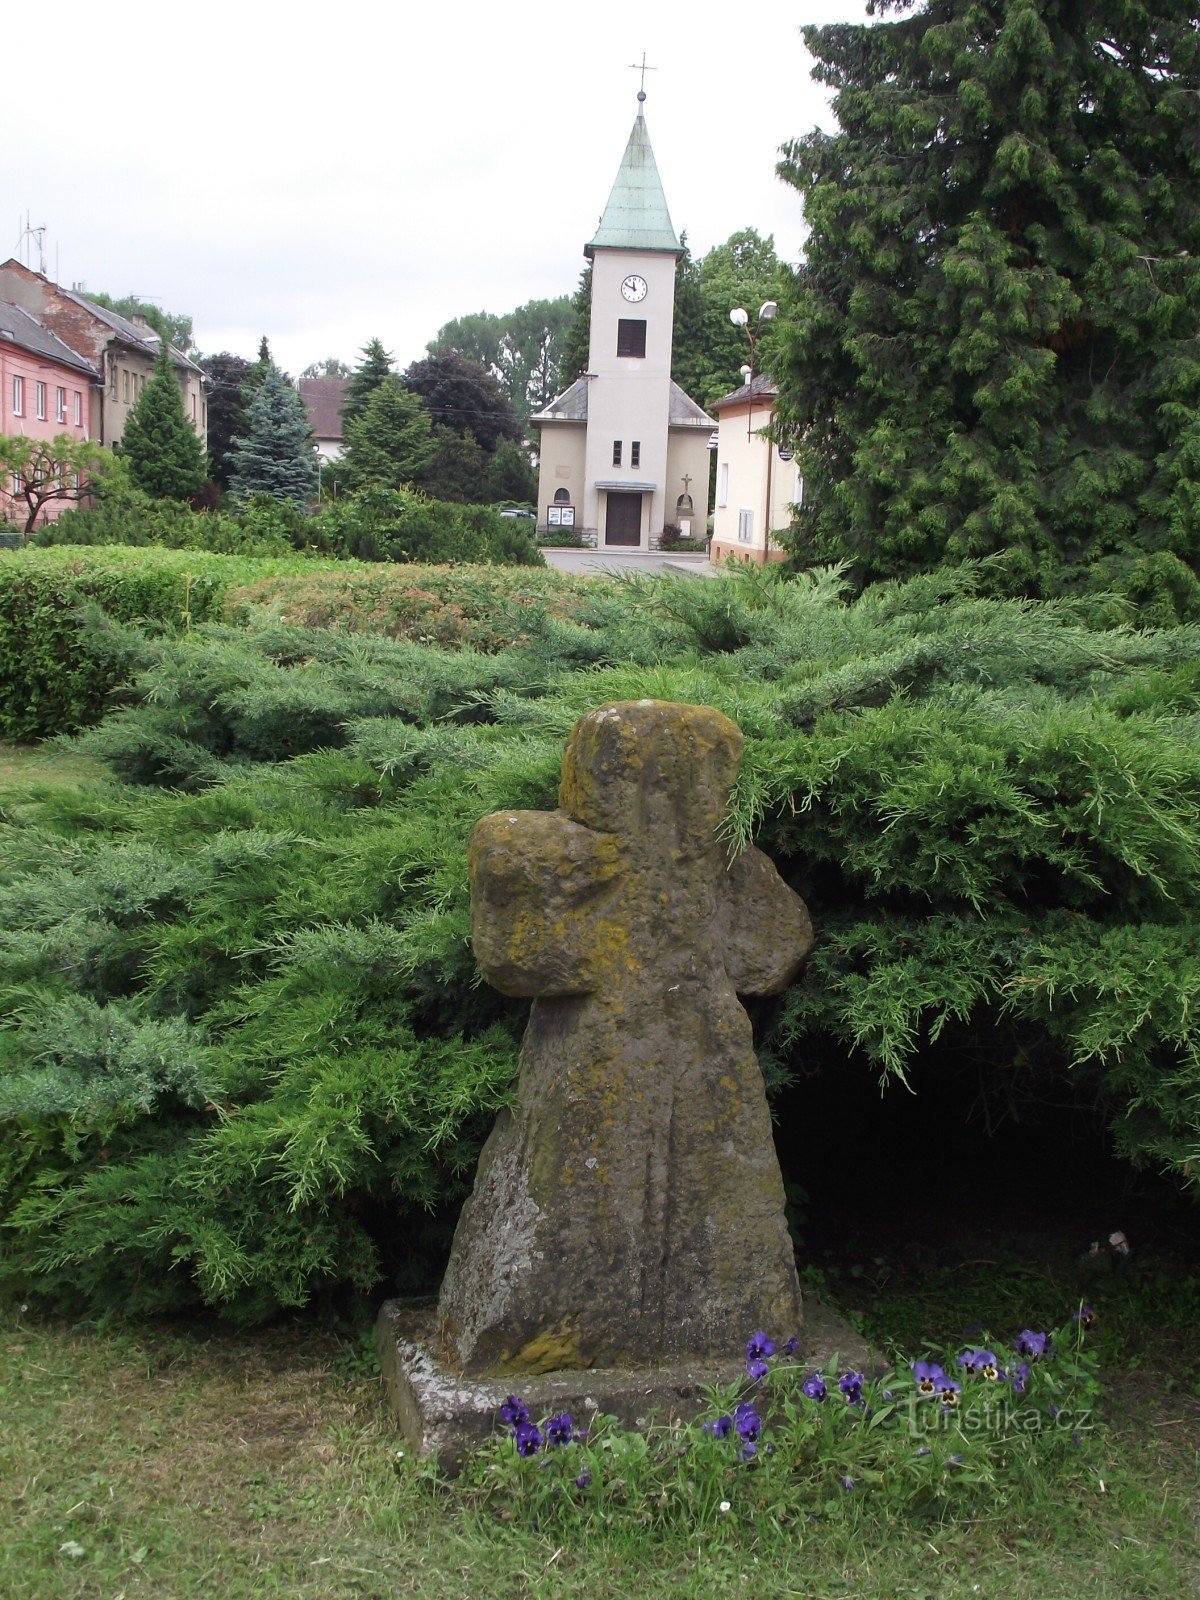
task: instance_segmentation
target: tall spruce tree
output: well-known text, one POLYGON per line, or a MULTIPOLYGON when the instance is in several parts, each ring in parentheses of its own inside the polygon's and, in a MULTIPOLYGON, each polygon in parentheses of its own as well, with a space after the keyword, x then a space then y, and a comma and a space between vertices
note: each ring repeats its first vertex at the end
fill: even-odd
POLYGON ((347 381, 342 408, 343 431, 360 416, 375 393, 393 373, 393 358, 378 338, 372 338, 362 349, 362 360, 347 381))
POLYGON ((165 343, 161 342, 154 373, 130 411, 125 424, 120 450, 135 486, 156 498, 186 501, 199 493, 205 479, 205 457, 198 435, 186 417, 180 386, 165 343))
MULTIPOLYGON (((818 78, 834 87, 839 132, 815 132, 786 147, 780 174, 803 192, 810 231, 806 260, 789 292, 772 367, 807 487, 794 550, 805 561, 849 557, 866 580, 1002 553, 1002 582, 1030 592, 1053 592, 1100 557, 1126 564, 1142 552, 1169 551, 1195 564, 1200 524, 1200 33, 1187 0, 1153 0, 1139 8, 1118 0, 936 0, 894 22, 806 28, 818 78)), ((874 11, 908 9, 877 0, 874 11)))
POLYGON ((419 397, 408 390, 394 373, 377 388, 360 415, 356 417, 344 428, 345 452, 338 466, 338 478, 353 492, 373 485, 395 489, 419 481, 434 460, 436 445, 430 417, 419 397))
POLYGON ((278 369, 271 365, 256 388, 249 406, 247 434, 233 443, 234 470, 230 482, 230 490, 238 499, 260 494, 304 504, 315 497, 317 486, 317 469, 310 424, 301 397, 278 369))

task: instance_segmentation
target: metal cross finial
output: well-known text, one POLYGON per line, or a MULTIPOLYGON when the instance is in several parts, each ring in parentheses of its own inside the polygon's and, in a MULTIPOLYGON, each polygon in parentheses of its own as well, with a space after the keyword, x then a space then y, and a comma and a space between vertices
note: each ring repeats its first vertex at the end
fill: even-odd
POLYGON ((644 51, 641 65, 635 63, 630 65, 630 70, 637 70, 641 73, 641 78, 638 96, 639 103, 644 101, 646 97, 644 88, 645 78, 645 72, 650 71, 659 70, 657 68, 648 66, 646 62, 646 54, 644 51))
POLYGON ((683 481, 685 489, 685 494, 690 491, 690 483, 692 480, 692 475, 688 474, 684 474, 681 481, 683 481))

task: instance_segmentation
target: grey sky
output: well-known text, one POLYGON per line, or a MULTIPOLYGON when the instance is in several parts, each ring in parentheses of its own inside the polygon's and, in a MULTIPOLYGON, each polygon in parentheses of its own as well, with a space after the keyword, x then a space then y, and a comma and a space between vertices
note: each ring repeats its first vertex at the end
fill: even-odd
POLYGON ((449 318, 572 291, 636 112, 637 74, 628 67, 647 53, 647 122, 674 222, 698 255, 744 225, 774 234, 781 255, 796 260, 803 237, 800 198, 773 176, 779 143, 829 121, 826 92, 813 82, 799 30, 803 23, 864 18, 857 0, 741 8, 708 0, 645 0, 638 6, 596 8, 549 0, 506 6, 473 0, 382 7, 355 0, 324 6, 219 0, 186 9, 130 0, 108 21, 79 0, 60 0, 54 11, 54 95, 11 93, 0 107, 6 162, 0 255, 13 255, 25 214, 44 227, 49 273, 112 294, 136 293, 193 316, 199 348, 253 355, 264 331, 279 362, 293 372, 327 354, 350 360, 375 335, 406 365, 449 318))

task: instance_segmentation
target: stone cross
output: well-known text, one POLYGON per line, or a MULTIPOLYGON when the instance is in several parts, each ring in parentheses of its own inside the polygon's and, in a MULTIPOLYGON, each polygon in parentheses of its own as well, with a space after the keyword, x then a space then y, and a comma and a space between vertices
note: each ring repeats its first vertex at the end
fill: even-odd
POLYGON ((645 701, 604 706, 580 719, 567 743, 557 812, 497 812, 478 823, 470 840, 473 948, 484 977, 504 994, 535 997, 523 1044, 515 1110, 501 1115, 481 1155, 474 1191, 461 1216, 439 1304, 439 1343, 451 1366, 468 1375, 651 1364, 689 1356, 729 1355, 758 1327, 785 1337, 800 1330, 801 1302, 766 1097, 748 1018, 736 995, 777 993, 794 977, 813 943, 806 907, 757 848, 743 850, 730 865, 720 831, 743 752, 738 726, 713 708, 645 701))

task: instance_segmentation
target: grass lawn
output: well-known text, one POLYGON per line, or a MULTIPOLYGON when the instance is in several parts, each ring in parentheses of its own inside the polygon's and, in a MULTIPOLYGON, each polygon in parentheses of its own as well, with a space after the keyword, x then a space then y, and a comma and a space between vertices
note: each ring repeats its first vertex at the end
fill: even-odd
POLYGON ((0 1325, 0 1395, 5 1417, 0 1482, 7 1532, 0 1553, 0 1594, 7 1600, 217 1600, 300 1595, 327 1600, 388 1596, 485 1597, 582 1595, 602 1600, 739 1594, 836 1600, 956 1600, 960 1597, 1113 1600, 1194 1595, 1200 1580, 1195 1512, 1200 1409, 1194 1400, 1148 1405, 1145 1385, 1116 1398, 1117 1421, 1052 1486, 959 1524, 900 1522, 852 1498, 787 1527, 736 1519, 702 1538, 625 1524, 539 1531, 472 1501, 470 1492, 435 1485, 396 1451, 399 1443, 363 1349, 303 1322, 251 1336, 171 1330, 110 1331, 38 1324, 11 1308, 0 1325))

